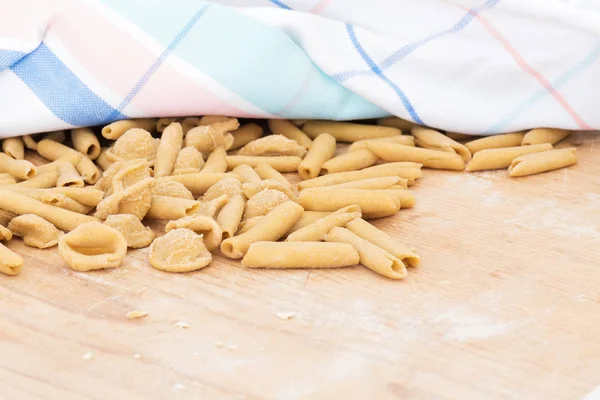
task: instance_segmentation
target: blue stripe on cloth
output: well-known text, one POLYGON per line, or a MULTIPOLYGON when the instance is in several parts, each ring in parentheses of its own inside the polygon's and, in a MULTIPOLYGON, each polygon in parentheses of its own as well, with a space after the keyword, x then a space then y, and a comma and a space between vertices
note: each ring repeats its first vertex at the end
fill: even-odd
POLYGON ((357 37, 353 26, 349 24, 346 24, 346 29, 351 40, 354 46, 363 59, 374 73, 383 81, 394 90, 402 102, 407 111, 415 123, 425 125, 413 107, 410 101, 399 87, 387 77, 366 52, 361 45, 357 37))
POLYGON ((91 90, 42 42, 38 48, 18 61, 10 67, 11 71, 17 75, 46 106, 49 110, 66 123, 75 126, 88 126, 108 123, 118 119, 124 119, 129 118, 117 111, 91 90), (113 119, 109 119, 112 115, 113 119))
POLYGON ((287 5, 283 2, 279 0, 267 0, 271 3, 274 4, 283 9, 292 10, 292 8, 291 7, 287 5))
POLYGON ((11 66, 20 59, 26 55, 26 53, 21 52, 13 50, 8 50, 0 49, 0 71, 10 67, 11 66))
MULTIPOLYGON (((397 50, 383 60, 378 66, 383 71, 389 68, 399 61, 403 59, 422 46, 436 39, 449 34, 459 32, 468 26, 475 18, 479 12, 492 8, 503 0, 488 0, 483 5, 471 9, 452 27, 443 31, 436 33, 416 42, 408 44, 397 50)), ((331 75, 333 79, 339 82, 358 76, 371 74, 370 70, 348 70, 331 75)))
MULTIPOLYGON (((530 97, 522 102, 504 116, 492 126, 482 133, 486 135, 499 133, 506 128, 508 124, 515 120, 537 103, 549 95, 551 93, 543 87, 537 91, 530 97)), ((555 90, 558 90, 572 79, 588 68, 600 58, 600 44, 591 51, 587 57, 574 64, 572 67, 551 83, 555 90)))

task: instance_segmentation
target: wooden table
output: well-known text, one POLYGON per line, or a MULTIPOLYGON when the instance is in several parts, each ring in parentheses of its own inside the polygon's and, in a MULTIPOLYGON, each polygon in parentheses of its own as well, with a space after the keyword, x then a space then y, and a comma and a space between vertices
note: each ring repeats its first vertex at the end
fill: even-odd
POLYGON ((14 241, 9 246, 26 257, 25 266, 20 277, 0 277, 0 399, 313 399, 575 399, 584 396, 600 382, 600 135, 575 133, 567 144, 578 146, 580 162, 572 168, 520 179, 508 178, 506 171, 462 173, 425 170, 423 179, 413 188, 418 206, 376 224, 418 250, 424 262, 403 281, 390 281, 360 267, 336 270, 259 271, 242 269, 237 262, 218 257, 209 268, 193 274, 168 274, 152 269, 147 262, 147 250, 130 252, 121 269, 88 273, 74 273, 63 264, 55 251, 37 251, 14 241), (147 310, 148 317, 129 321, 124 314, 135 309, 147 310), (294 319, 278 319, 277 312, 296 312, 294 319), (183 320, 190 328, 175 326, 183 320))

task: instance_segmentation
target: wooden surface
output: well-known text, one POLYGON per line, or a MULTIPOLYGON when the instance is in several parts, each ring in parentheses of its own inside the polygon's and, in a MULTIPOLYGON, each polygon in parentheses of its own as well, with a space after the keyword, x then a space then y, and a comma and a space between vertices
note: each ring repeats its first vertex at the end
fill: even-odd
POLYGON ((9 246, 26 257, 22 275, 12 278, 0 276, 0 398, 7 399, 348 399, 579 399, 600 383, 600 135, 576 134, 567 142, 578 147, 580 162, 570 169, 514 180, 503 171, 468 174, 427 170, 414 189, 418 206, 376 224, 418 250, 424 262, 403 281, 389 281, 361 267, 336 270, 259 271, 242 269, 238 263, 218 257, 209 268, 190 274, 168 274, 150 268, 146 250, 130 252, 121 269, 78 274, 65 267, 55 252, 34 250, 15 240, 9 246), (128 321, 124 315, 133 309, 148 310, 147 318, 128 321), (296 311, 296 318, 280 320, 277 312, 296 311), (175 324, 183 320, 191 326, 183 330, 175 324), (93 357, 87 361, 81 357, 90 351, 93 357))

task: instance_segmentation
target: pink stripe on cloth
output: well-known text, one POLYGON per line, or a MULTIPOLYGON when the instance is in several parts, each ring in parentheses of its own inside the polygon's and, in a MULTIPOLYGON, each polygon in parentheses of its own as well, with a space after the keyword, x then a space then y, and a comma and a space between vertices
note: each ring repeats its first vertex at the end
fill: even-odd
POLYGON ((309 11, 309 13, 318 14, 322 12, 332 1, 333 0, 321 0, 316 3, 309 11))

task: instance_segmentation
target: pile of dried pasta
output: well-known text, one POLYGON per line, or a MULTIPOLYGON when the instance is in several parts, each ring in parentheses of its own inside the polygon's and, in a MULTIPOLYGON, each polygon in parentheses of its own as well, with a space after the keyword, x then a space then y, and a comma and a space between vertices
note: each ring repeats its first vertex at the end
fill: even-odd
MULTIPOLYGON (((44 249, 58 245, 59 256, 75 271, 120 267, 128 249, 149 247, 149 262, 154 268, 171 272, 187 272, 207 267, 218 249, 226 257, 239 260, 247 268, 331 268, 360 264, 392 280, 406 277, 408 267, 418 265, 420 256, 366 220, 390 216, 416 203, 408 187, 421 177, 421 167, 472 171, 507 168, 510 176, 524 176, 564 167, 576 162, 575 148, 553 150, 552 146, 570 133, 559 129, 538 129, 478 139, 461 144, 468 136, 452 133, 442 133, 395 118, 380 119, 376 125, 337 122, 272 120, 240 125, 238 119, 220 116, 206 116, 199 118, 168 118, 118 121, 102 128, 99 138, 90 127, 72 130, 69 142, 62 131, 3 140, 0 156, 0 240, 9 241, 14 235, 21 237, 26 245, 44 249), (165 235, 158 237, 144 222, 150 220, 166 220, 165 235), (39 166, 24 159, 26 147, 49 161, 39 166), (297 172, 302 180, 294 189, 282 173, 297 172), (335 153, 339 142, 352 143, 340 156, 335 153), (410 129, 411 135, 401 133, 410 129)), ((0 243, 0 273, 18 275, 24 262, 20 256, 0 243)))

